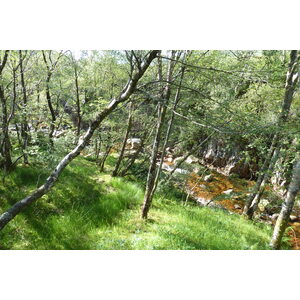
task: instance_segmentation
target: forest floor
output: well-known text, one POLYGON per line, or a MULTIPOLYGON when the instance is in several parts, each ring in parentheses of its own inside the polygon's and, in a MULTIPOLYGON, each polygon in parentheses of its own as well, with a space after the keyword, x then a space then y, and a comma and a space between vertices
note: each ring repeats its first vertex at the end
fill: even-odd
MULTIPOLYGON (((153 202, 147 222, 141 220, 140 213, 144 192, 141 177, 131 176, 127 178, 113 178, 109 175, 114 164, 114 157, 109 157, 106 172, 100 173, 95 163, 80 156, 70 164, 64 171, 52 191, 45 195, 10 222, 4 230, 0 232, 0 249, 135 249, 208 249, 222 250, 233 249, 269 249, 268 245, 272 232, 272 226, 264 223, 248 221, 239 215, 215 208, 201 207, 192 201, 185 202, 186 194, 174 188, 168 188, 159 190, 153 202)), ((0 213, 25 196, 45 180, 49 172, 44 170, 41 166, 32 167, 18 166, 0 185, 0 213)), ((285 237, 283 248, 289 249, 288 237, 285 237)))

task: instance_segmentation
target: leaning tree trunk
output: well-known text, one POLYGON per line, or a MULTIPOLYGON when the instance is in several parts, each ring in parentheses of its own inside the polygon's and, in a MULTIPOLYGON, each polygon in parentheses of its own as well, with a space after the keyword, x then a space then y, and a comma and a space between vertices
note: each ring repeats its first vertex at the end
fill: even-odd
POLYGON ((45 194, 49 192, 56 182, 59 176, 65 168, 72 160, 78 156, 88 143, 92 137, 94 132, 98 128, 101 123, 119 104, 128 100, 128 99, 135 90, 138 82, 148 68, 150 64, 156 57, 158 53, 157 49, 149 52, 149 54, 144 61, 139 67, 134 74, 128 81, 122 91, 117 98, 113 99, 106 108, 102 111, 90 125, 89 129, 85 134, 79 141, 77 146, 62 159, 50 175, 46 180, 44 184, 38 188, 30 195, 21 200, 16 203, 10 208, 0 216, 0 231, 18 214, 28 206, 32 203, 36 201, 45 194))
POLYGON ((148 135, 148 130, 146 130, 141 138, 141 142, 139 146, 138 147, 135 152, 129 160, 125 167, 119 174, 120 177, 122 177, 126 175, 131 167, 132 167, 134 163, 143 149, 145 144, 147 133, 148 135))
POLYGON ((122 161, 125 151, 129 134, 132 127, 133 108, 132 101, 129 106, 129 112, 127 126, 123 141, 122 146, 117 162, 114 170, 112 174, 113 177, 117 176, 119 171, 120 165, 122 161))
POLYGON ((252 219, 255 211, 256 211, 262 195, 265 189, 265 185, 272 174, 274 169, 275 164, 278 158, 280 150, 278 143, 278 134, 276 134, 273 139, 271 147, 265 160, 258 177, 254 188, 247 201, 243 211, 243 215, 248 219, 252 219))
POLYGON ((160 143, 162 127, 164 121, 166 109, 161 105, 159 105, 158 110, 158 116, 157 127, 153 145, 151 157, 150 164, 147 177, 146 190, 145 189, 144 201, 142 209, 142 218, 147 219, 149 209, 150 209, 151 204, 153 195, 152 192, 154 185, 155 178, 156 164, 159 145, 160 143))
POLYGON ((161 158, 159 166, 157 170, 156 176, 154 181, 154 185, 152 190, 152 194, 154 194, 156 190, 161 172, 162 167, 163 163, 163 159, 165 155, 167 143, 168 143, 175 115, 174 112, 176 109, 180 99, 180 95, 181 87, 184 75, 185 70, 185 66, 183 66, 181 70, 181 75, 180 80, 175 96, 173 107, 171 112, 171 116, 169 121, 167 130, 162 150, 161 158))
MULTIPOLYGON (((158 151, 161 139, 162 127, 163 126, 166 112, 166 106, 170 97, 170 83, 172 79, 173 64, 171 60, 168 65, 167 78, 167 83, 162 93, 160 101, 158 105, 158 115, 156 133, 154 139, 152 151, 148 173, 143 205, 142 210, 142 218, 147 219, 153 196, 153 190, 155 182, 156 166, 158 151), (163 103, 164 100, 167 103, 163 103)), ((159 79, 162 80, 161 73, 161 63, 159 66, 159 79)), ((163 159, 163 157, 160 158, 163 159)))
POLYGON ((276 223, 271 241, 270 246, 274 249, 280 249, 281 243, 282 238, 289 221, 290 217, 294 204, 295 198, 300 190, 300 155, 298 154, 297 160, 294 166, 293 171, 292 179, 290 184, 288 190, 285 200, 282 206, 281 211, 277 220, 276 223))
MULTIPOLYGON (((262 177, 259 177, 256 184, 254 193, 252 193, 244 209, 243 215, 252 220, 255 211, 257 208, 264 190, 266 182, 267 182, 270 176, 270 170, 272 173, 275 164, 278 157, 279 151, 279 141, 282 137, 281 138, 280 132, 277 131, 274 136, 272 146, 267 157, 262 170, 262 177)), ((286 78, 285 90, 284 99, 282 105, 282 109, 278 119, 278 125, 279 131, 282 127, 287 121, 294 94, 296 89, 299 76, 299 71, 300 51, 296 50, 292 50, 290 54, 290 61, 286 78)))

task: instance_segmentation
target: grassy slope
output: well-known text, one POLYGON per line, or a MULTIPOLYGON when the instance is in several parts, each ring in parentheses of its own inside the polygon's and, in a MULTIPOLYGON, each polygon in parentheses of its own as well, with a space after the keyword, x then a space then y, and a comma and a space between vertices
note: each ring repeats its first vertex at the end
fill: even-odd
MULTIPOLYGON (((182 206, 180 197, 173 192, 157 195, 147 224, 140 219, 140 208, 143 198, 143 190, 138 182, 132 182, 119 178, 111 178, 108 174, 100 173, 94 163, 79 157, 63 173, 55 187, 52 191, 15 218, 0 234, 0 249, 7 249, 268 249, 268 244, 271 233, 271 227, 263 224, 254 224, 237 215, 231 215, 223 211, 199 207, 194 205, 182 206)), ((0 183, 0 213, 12 204, 26 195, 47 177, 47 173, 40 168, 31 168, 19 167, 6 180, 5 184, 0 183)))

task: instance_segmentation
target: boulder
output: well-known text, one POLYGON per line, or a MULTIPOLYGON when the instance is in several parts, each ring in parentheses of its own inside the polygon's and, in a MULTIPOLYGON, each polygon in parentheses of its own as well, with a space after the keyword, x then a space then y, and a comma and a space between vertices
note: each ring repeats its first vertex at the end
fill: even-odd
POLYGON ((262 199, 258 205, 259 210, 262 212, 264 212, 266 207, 270 202, 268 200, 264 199, 262 199))
POLYGON ((167 147, 166 150, 167 153, 172 153, 170 154, 174 153, 174 149, 170 148, 172 147, 167 147))
POLYGON ((174 163, 176 164, 184 158, 185 157, 181 156, 179 157, 178 157, 174 159, 174 163))
POLYGON ((131 149, 137 149, 141 143, 141 139, 139 138, 131 138, 127 139, 127 145, 130 145, 131 147, 131 149))
POLYGON ((298 219, 298 217, 294 215, 290 215, 290 221, 293 222, 297 221, 298 219))
MULTIPOLYGON (((172 167, 165 163, 162 164, 162 169, 168 172, 170 172, 174 169, 172 167)), ((156 164, 158 165, 161 163, 159 162, 156 164)))
POLYGON ((233 191, 233 189, 229 189, 225 191, 224 190, 223 194, 230 195, 233 191))
POLYGON ((188 171, 183 169, 177 168, 175 171, 175 173, 186 174, 188 174, 188 171))
POLYGON ((186 163, 190 164, 194 164, 199 162, 199 158, 198 160, 197 158, 193 156, 189 156, 186 160, 186 163))
POLYGON ((204 181, 207 182, 212 182, 213 180, 213 175, 212 174, 208 174, 210 175, 206 175, 204 178, 204 181))

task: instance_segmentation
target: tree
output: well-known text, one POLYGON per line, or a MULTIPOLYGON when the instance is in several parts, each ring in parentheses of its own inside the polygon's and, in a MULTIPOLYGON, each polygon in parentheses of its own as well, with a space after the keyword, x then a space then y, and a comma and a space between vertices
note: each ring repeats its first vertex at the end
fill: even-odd
POLYGON ((42 50, 43 58, 47 70, 46 85, 46 95, 48 107, 51 115, 51 119, 49 135, 50 141, 53 144, 52 140, 55 128, 55 123, 57 116, 54 108, 52 102, 50 90, 50 81, 58 62, 62 55, 61 51, 55 61, 52 61, 52 51, 48 51, 48 60, 46 57, 46 52, 42 50))
POLYGON ((124 87, 118 96, 110 101, 106 108, 98 114, 95 120, 91 122, 88 130, 79 141, 76 147, 63 158, 52 172, 43 185, 36 189, 33 193, 16 203, 9 209, 0 216, 0 230, 2 230, 7 224, 9 222, 26 207, 40 198, 51 190, 60 175, 65 168, 73 159, 77 157, 86 146, 101 123, 120 103, 126 102, 134 92, 138 83, 152 62, 156 57, 158 53, 158 50, 153 50, 146 55, 143 61, 140 62, 137 67, 132 66, 132 74, 124 87))
POLYGON ((294 94, 297 86, 299 75, 300 51, 292 50, 290 53, 290 61, 286 78, 285 90, 284 99, 282 105, 282 109, 280 114, 278 118, 278 128, 273 137, 272 145, 269 151, 266 159, 262 168, 260 176, 259 176, 255 186, 254 191, 250 196, 244 209, 244 214, 247 218, 252 219, 253 215, 257 208, 260 201, 261 196, 265 188, 265 186, 272 173, 280 151, 280 139, 282 139, 282 135, 280 134, 280 130, 287 121, 294 94))
POLYGON ((132 101, 129 105, 129 109, 127 125, 126 131, 124 137, 124 138, 120 152, 115 168, 112 174, 112 176, 117 176, 119 171, 120 165, 122 161, 127 143, 127 142, 132 125, 133 110, 133 106, 132 101))
POLYGON ((9 119, 7 107, 6 97, 4 91, 4 87, 2 79, 2 73, 5 66, 6 65, 9 53, 9 49, 4 52, 4 56, 1 62, 0 67, 0 98, 2 109, 2 125, 3 137, 1 143, 1 154, 5 160, 2 162, 5 172, 8 172, 12 166, 11 149, 11 144, 9 135, 8 131, 9 119))
POLYGON ((270 246, 274 249, 280 249, 281 243, 282 238, 288 224, 293 207, 294 206, 295 198, 300 190, 300 156, 298 152, 292 174, 292 179, 290 184, 283 204, 278 218, 276 222, 271 241, 270 246))
MULTIPOLYGON (((21 131, 21 135, 23 139, 23 143, 21 144, 23 155, 24 162, 25 164, 29 164, 28 160, 28 156, 26 152, 28 144, 30 130, 27 119, 27 104, 28 100, 27 93, 24 76, 25 71, 24 66, 24 61, 25 57, 23 56, 22 50, 19 50, 19 62, 20 68, 21 84, 23 96, 22 115, 21 131)), ((27 55, 27 52, 25 52, 25 56, 27 55)))
MULTIPOLYGON (((157 120, 156 131, 153 143, 152 151, 148 173, 147 177, 146 188, 144 197, 144 201, 142 209, 142 218, 147 219, 148 214, 151 204, 154 192, 155 184, 156 165, 159 146, 161 141, 162 127, 164 123, 166 111, 167 106, 169 101, 171 91, 170 90, 170 84, 172 81, 172 75, 174 64, 172 60, 169 60, 166 78, 167 83, 163 88, 159 97, 159 102, 157 108, 157 120)), ((162 67, 161 60, 159 60, 158 79, 160 81, 162 81, 162 67)), ((175 54, 172 50, 172 59, 175 54)), ((163 160, 163 157, 159 158, 163 160)))

